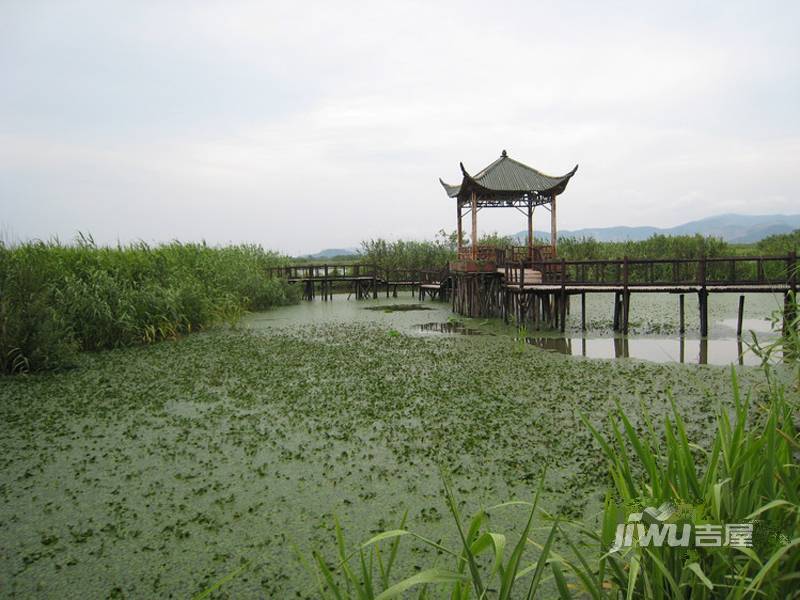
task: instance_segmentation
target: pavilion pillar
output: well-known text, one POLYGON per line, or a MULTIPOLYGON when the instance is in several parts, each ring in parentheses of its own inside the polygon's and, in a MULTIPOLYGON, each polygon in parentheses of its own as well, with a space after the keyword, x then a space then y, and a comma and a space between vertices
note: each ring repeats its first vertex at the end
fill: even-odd
POLYGON ((462 204, 460 200, 457 200, 457 211, 458 215, 457 222, 457 244, 458 254, 460 258, 463 246, 463 239, 462 216, 462 204))
POLYGON ((527 217, 528 233, 528 260, 531 261, 533 260, 534 235, 533 228, 533 204, 529 200, 528 207, 527 217))
POLYGON ((555 250, 557 243, 557 227, 556 204, 556 197, 554 194, 551 199, 551 245, 555 250))
POLYGON ((477 194, 473 191, 471 195, 471 205, 472 227, 471 237, 472 251, 472 259, 476 261, 478 257, 477 248, 478 239, 477 220, 477 194))

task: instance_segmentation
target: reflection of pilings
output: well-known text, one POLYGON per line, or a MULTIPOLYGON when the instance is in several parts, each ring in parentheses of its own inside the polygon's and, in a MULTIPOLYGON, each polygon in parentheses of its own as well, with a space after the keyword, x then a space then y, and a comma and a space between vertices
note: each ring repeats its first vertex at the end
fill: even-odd
POLYGON ((627 336, 614 336, 614 342, 615 358, 629 358, 629 349, 628 340, 627 336))
POLYGON ((702 337, 700 340, 700 344, 699 363, 704 365, 708 364, 708 341, 707 337, 702 337))
POLYGON ((742 341, 741 337, 737 337, 737 342, 738 364, 740 365, 744 365, 744 350, 742 341))
MULTIPOLYGON (((685 361, 685 339, 684 335, 680 335, 679 344, 679 361, 682 365, 685 361)), ((681 298, 683 297, 681 294, 681 298)))
MULTIPOLYGON (((526 337, 526 342, 544 350, 552 351, 567 355, 572 355, 572 342, 571 338, 557 337, 526 337)), ((584 349, 584 356, 585 354, 585 347, 584 349)))

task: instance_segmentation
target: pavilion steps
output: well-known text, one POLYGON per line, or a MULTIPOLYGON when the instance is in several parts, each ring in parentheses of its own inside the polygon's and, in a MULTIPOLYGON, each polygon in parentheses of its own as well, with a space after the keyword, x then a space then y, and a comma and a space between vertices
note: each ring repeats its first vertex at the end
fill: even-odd
MULTIPOLYGON (((541 271, 528 268, 524 268, 524 284, 541 284, 543 280, 541 271)), ((518 279, 520 273, 520 269, 510 269, 509 274, 511 281, 505 283, 519 283, 518 279)), ((505 268, 498 268, 497 271, 501 274, 505 275, 505 268)))

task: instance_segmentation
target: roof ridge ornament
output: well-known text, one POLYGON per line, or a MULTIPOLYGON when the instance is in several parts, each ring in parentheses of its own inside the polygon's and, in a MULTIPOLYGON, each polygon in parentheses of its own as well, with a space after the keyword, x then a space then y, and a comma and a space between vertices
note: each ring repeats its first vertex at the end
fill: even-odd
POLYGON ((507 151, 504 149, 503 148, 501 155, 501 157, 506 158, 508 157, 507 151))

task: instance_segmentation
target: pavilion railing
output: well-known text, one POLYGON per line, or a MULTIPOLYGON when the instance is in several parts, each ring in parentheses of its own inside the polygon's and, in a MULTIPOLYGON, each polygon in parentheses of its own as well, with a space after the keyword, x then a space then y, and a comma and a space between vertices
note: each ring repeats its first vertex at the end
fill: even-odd
POLYGON ((555 248, 551 245, 519 246, 500 247, 494 246, 484 246, 478 245, 473 254, 473 247, 469 245, 458 250, 458 260, 474 260, 495 262, 498 266, 502 266, 509 262, 514 263, 521 261, 528 261, 526 262, 551 260, 555 258, 556 254, 555 248))

